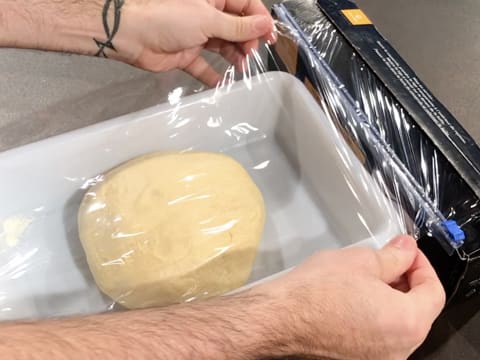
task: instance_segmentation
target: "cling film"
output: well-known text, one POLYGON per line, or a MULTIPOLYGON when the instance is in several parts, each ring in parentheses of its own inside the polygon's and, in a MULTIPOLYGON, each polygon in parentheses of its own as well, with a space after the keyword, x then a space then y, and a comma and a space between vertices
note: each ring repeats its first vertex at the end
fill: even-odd
MULTIPOLYGON (((393 97, 389 90, 376 77, 352 48, 348 57, 349 46, 340 33, 314 5, 292 0, 281 3, 274 8, 277 15, 292 22, 293 33, 302 39, 299 56, 299 62, 295 73, 307 86, 314 95, 326 103, 325 109, 338 124, 355 153, 372 171, 379 166, 382 172, 390 171, 382 166, 384 156, 392 160, 396 170, 391 175, 397 176, 410 192, 417 195, 404 197, 411 216, 422 228, 421 223, 438 223, 436 235, 444 238, 441 243, 450 245, 457 249, 463 245, 463 241, 458 238, 447 220, 456 220, 459 226, 470 226, 470 222, 463 219, 471 219, 471 214, 448 211, 444 214, 443 204, 439 204, 439 176, 446 176, 439 168, 449 168, 450 164, 444 158, 409 115, 393 97), (361 114, 362 121, 356 124, 348 119, 350 111, 361 114), (417 167, 426 162, 433 173, 427 174, 417 167), (326 70, 324 75, 320 70, 321 66, 326 70), (346 100, 340 101, 341 96, 346 100)), ((467 253, 479 247, 475 239, 467 238, 468 246, 463 248, 467 253)), ((466 196, 473 196, 470 190, 465 186, 466 196)))
MULTIPOLYGON (((201 93, 173 83, 168 102, 126 116, 0 154, 0 222, 5 245, 0 250, 0 320, 30 319, 90 314, 109 311, 184 303, 221 295, 268 280, 302 263, 316 251, 355 245, 380 248, 396 236, 406 233, 439 247, 444 256, 471 261, 479 254, 480 201, 406 110, 321 12, 314 1, 288 0, 274 7, 280 32, 277 44, 264 44, 240 65, 229 65, 216 87, 201 93)), ((359 24, 368 21, 356 11, 351 18, 359 24)), ((362 30, 372 27, 348 25, 362 30)), ((344 24, 348 20, 337 11, 344 24)))
MULTIPOLYGON (((314 1, 287 0, 274 7, 273 13, 282 20, 291 23, 295 34, 304 44, 299 49, 297 69, 290 71, 301 79, 310 92, 323 106, 356 156, 360 159, 369 172, 383 181, 390 195, 404 210, 411 222, 410 232, 418 238, 423 249, 431 259, 440 275, 450 297, 457 294, 457 298, 478 292, 471 281, 462 282, 465 263, 476 264, 480 253, 480 189, 477 171, 480 160, 480 151, 472 139, 399 56, 352 1, 319 0, 314 1)), ((466 277, 475 279, 479 276, 470 270, 466 277)))
POLYGON ((335 124, 337 128, 340 132, 344 139, 361 163, 365 165, 367 160, 365 154, 360 147, 353 137, 348 132, 335 118, 329 109, 328 105, 325 104, 325 100, 320 95, 318 90, 312 83, 307 76, 303 81, 306 87, 312 95, 322 107, 327 114, 329 114, 331 119, 335 124))
POLYGON ((276 47, 276 51, 280 57, 283 63, 286 67, 286 70, 291 73, 295 73, 298 65, 298 47, 292 39, 287 36, 280 34, 277 41, 276 47))

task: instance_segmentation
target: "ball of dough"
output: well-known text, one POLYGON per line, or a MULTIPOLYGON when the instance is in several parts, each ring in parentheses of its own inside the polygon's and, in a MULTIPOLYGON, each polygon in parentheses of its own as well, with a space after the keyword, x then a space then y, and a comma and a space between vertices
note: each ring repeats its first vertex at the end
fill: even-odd
POLYGON ((78 216, 79 234, 91 272, 99 288, 112 299, 128 308, 140 308, 167 305, 217 295, 237 288, 245 284, 249 277, 261 238, 265 219, 264 203, 261 193, 243 167, 230 157, 216 153, 187 152, 183 153, 158 153, 132 160, 107 173, 101 182, 89 189, 82 202, 78 216))

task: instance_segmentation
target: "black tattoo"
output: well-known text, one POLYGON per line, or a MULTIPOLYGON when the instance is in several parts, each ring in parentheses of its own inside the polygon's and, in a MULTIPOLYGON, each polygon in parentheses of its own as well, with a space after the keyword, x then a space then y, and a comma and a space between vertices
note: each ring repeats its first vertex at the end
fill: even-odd
POLYGON ((107 38, 105 41, 101 41, 95 38, 93 39, 98 47, 98 51, 94 56, 107 58, 105 51, 107 48, 112 50, 117 51, 115 47, 112 42, 119 28, 121 16, 121 9, 124 4, 125 0, 106 0, 103 8, 102 15, 103 24, 104 28, 107 38), (109 23, 108 16, 113 2, 114 19, 113 17, 113 26, 111 29, 109 23))

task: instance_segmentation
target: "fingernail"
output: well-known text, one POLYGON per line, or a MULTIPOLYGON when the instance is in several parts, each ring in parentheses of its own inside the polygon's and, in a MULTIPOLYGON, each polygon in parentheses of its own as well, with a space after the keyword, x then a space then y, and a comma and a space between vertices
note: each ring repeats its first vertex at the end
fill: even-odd
POLYGON ((262 34, 263 34, 270 30, 271 23, 268 18, 267 16, 259 15, 255 16, 254 15, 253 23, 254 21, 254 26, 255 30, 262 34))
POLYGON ((276 31, 274 31, 276 30, 272 31, 268 37, 268 44, 271 45, 277 42, 278 38, 276 31))
POLYGON ((403 250, 408 250, 415 246, 415 242, 411 237, 405 236, 400 236, 390 241, 390 245, 396 248, 403 250))
POLYGON ((273 30, 271 34, 272 34, 272 38, 275 43, 278 39, 277 30, 273 30))

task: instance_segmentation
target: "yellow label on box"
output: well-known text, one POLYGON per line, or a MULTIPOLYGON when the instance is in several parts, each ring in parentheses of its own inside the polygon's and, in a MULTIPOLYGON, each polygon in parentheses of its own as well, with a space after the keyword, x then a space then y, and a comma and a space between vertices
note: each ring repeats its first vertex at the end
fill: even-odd
POLYGON ((347 10, 342 10, 342 12, 352 25, 370 25, 373 23, 372 22, 362 10, 358 9, 345 9, 347 10))

